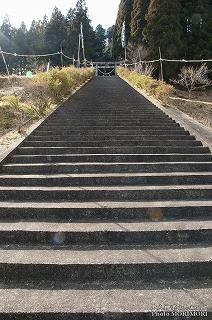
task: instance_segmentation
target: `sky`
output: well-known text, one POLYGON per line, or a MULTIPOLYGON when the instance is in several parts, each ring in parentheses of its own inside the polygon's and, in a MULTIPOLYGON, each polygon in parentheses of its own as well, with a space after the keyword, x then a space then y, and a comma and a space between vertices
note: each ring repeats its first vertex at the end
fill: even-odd
MULTIPOLYGON (((0 25, 3 19, 6 14, 8 15, 13 26, 18 27, 23 20, 26 24, 28 28, 29 27, 33 19, 37 20, 42 18, 46 13, 49 17, 53 9, 56 5, 61 11, 65 16, 70 8, 75 6, 77 0, 0 0, 0 25)), ((93 26, 95 27, 99 24, 101 24, 106 28, 112 26, 115 22, 117 16, 118 8, 120 0, 87 0, 87 4, 89 12, 89 16, 92 21, 93 26)))

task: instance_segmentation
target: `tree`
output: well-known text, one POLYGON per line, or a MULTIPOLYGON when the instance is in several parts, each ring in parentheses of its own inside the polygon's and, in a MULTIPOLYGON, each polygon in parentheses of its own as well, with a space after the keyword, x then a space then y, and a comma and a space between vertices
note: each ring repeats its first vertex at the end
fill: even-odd
MULTIPOLYGON (((181 57, 182 51, 182 37, 181 14, 181 5, 179 0, 174 0, 170 1, 164 0, 151 0, 147 16, 147 24, 143 32, 145 41, 147 45, 148 49, 148 55, 149 59, 154 59, 158 58, 159 54, 159 49, 160 47, 163 57, 172 59, 176 59, 181 57)), ((168 79, 173 73, 177 72, 178 65, 176 64, 173 65, 167 64, 165 70, 165 75, 168 79)))
MULTIPOLYGON (((0 28, 0 44, 3 51, 10 52, 15 52, 16 49, 14 41, 15 32, 15 28, 12 27, 9 17, 6 15, 0 28)), ((11 72, 14 67, 15 61, 16 59, 12 56, 6 56, 6 61, 11 72)), ((1 58, 0 63, 0 70, 3 72, 5 72, 5 66, 1 58)))
POLYGON ((116 57, 123 55, 123 49, 121 45, 121 36, 123 24, 125 22, 126 29, 125 31, 126 39, 126 43, 127 45, 130 40, 131 36, 131 32, 130 27, 131 20, 132 4, 133 6, 132 0, 121 0, 120 4, 117 18, 116 23, 114 30, 113 47, 113 55, 116 57))
POLYGON ((106 49, 105 47, 106 60, 111 60, 113 56, 113 39, 115 27, 113 24, 113 26, 109 27, 106 32, 106 49))
POLYGON ((145 39, 148 45, 149 49, 150 57, 154 58, 158 57, 158 48, 160 47, 163 54, 165 56, 168 58, 178 58, 181 51, 182 45, 181 35, 182 37, 182 28, 180 22, 180 14, 181 6, 179 0, 174 0, 170 1, 164 0, 151 0, 147 16, 147 24, 144 33, 145 39))
POLYGON ((104 59, 105 54, 106 42, 106 31, 102 26, 101 24, 97 26, 95 30, 96 38, 96 58, 99 60, 104 59))
POLYGON ((204 63, 202 66, 194 68, 195 67, 183 67, 180 72, 177 80, 173 81, 174 83, 179 85, 187 89, 189 98, 190 100, 192 91, 193 91, 199 88, 204 88, 211 85, 211 81, 209 80, 208 75, 209 71, 207 66, 204 63))
MULTIPOLYGON (((51 18, 49 22, 46 27, 45 36, 45 40, 49 52, 58 52, 62 48, 65 41, 66 35, 66 25, 65 18, 57 7, 56 6, 53 10, 51 18)), ((58 65, 60 64, 60 57, 59 55, 57 56, 53 56, 52 59, 53 64, 58 65)))
POLYGON ((143 33, 142 35, 143 30, 146 25, 146 18, 145 18, 149 8, 150 0, 134 0, 133 3, 133 7, 131 15, 131 25, 130 23, 131 29, 131 40, 135 45, 139 45, 142 43, 143 39, 143 33))
MULTIPOLYGON (((14 40, 16 48, 16 52, 18 53, 25 54, 29 54, 29 50, 30 50, 29 46, 30 46, 29 42, 28 33, 26 26, 24 22, 22 22, 20 26, 16 31, 14 36, 14 40)), ((26 57, 17 57, 16 60, 17 68, 19 69, 19 73, 23 74, 27 61, 26 57)))
POLYGON ((16 45, 16 52, 25 54, 29 53, 29 47, 28 36, 28 32, 26 26, 24 22, 22 22, 20 26, 16 31, 14 37, 14 41, 16 45))
POLYGON ((181 0, 182 9, 181 22, 183 29, 183 39, 184 57, 188 59, 202 59, 210 57, 212 49, 212 41, 211 37, 212 31, 212 2, 209 0, 188 0, 190 1, 181 0))
MULTIPOLYGON (((67 45, 66 52, 69 56, 74 54, 76 59, 77 55, 78 49, 78 43, 79 35, 81 27, 81 23, 83 26, 84 41, 85 49, 85 54, 87 59, 92 59, 95 55, 96 40, 95 33, 91 25, 91 21, 88 16, 88 10, 86 6, 86 1, 84 0, 78 0, 75 9, 70 9, 68 14, 66 18, 67 32, 67 45)), ((83 58, 81 54, 81 59, 83 58)))
POLYGON ((44 17, 43 21, 39 20, 37 21, 33 20, 29 31, 28 33, 30 52, 32 54, 36 54, 47 53, 48 51, 48 49, 46 39, 46 29, 48 25, 47 22, 46 17, 44 17))
POLYGON ((15 30, 12 26, 10 22, 9 16, 7 14, 4 18, 3 22, 0 28, 1 34, 1 44, 4 50, 6 50, 6 46, 7 47, 11 47, 11 43, 14 37, 15 30), (5 47, 3 47, 4 45, 5 47))

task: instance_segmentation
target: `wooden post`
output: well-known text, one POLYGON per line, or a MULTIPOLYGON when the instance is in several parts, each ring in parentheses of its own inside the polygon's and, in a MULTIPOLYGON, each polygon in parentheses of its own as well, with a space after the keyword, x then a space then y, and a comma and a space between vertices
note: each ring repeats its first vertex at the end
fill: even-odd
POLYGON ((8 68, 4 55, 1 47, 0 46, 0 50, 2 57, 6 70, 8 77, 9 82, 11 82, 9 69, 8 68))
POLYGON ((161 80, 163 83, 164 79, 163 68, 163 63, 161 51, 161 49, 159 46, 159 50, 160 62, 161 76, 161 80))
POLYGON ((63 60, 63 56, 62 45, 61 48, 61 63, 62 69, 64 65, 63 60))
POLYGON ((79 69, 80 67, 80 50, 81 38, 81 34, 79 34, 79 38, 78 51, 78 60, 77 65, 79 69))
POLYGON ((126 69, 127 56, 127 46, 125 44, 125 61, 124 65, 125 63, 125 67, 126 69))

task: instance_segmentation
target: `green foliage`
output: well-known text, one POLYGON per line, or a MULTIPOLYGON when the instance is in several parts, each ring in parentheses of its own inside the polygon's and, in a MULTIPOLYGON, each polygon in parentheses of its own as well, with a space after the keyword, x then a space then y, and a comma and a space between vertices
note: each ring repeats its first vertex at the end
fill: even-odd
POLYGON ((139 73, 135 71, 131 71, 127 68, 119 67, 118 70, 118 75, 119 75, 130 82, 130 83, 138 88, 143 90, 149 94, 155 96, 155 97, 165 103, 167 99, 170 95, 170 94, 174 92, 174 87, 163 82, 155 79, 149 76, 144 75, 139 73))
MULTIPOLYGON (((177 59, 182 57, 182 46, 183 48, 182 39, 181 12, 181 8, 180 1, 178 0, 169 1, 165 0, 151 0, 147 16, 147 24, 143 32, 145 41, 147 45, 148 49, 148 59, 155 59, 155 57, 159 57, 159 47, 161 50, 163 58, 164 57, 172 59, 177 59)), ((164 76, 168 79, 177 72, 178 65, 176 64, 173 65, 167 64, 164 69, 164 76)))
POLYGON ((96 28, 95 32, 96 34, 96 54, 97 60, 99 56, 100 61, 101 60, 104 60, 105 55, 106 41, 106 30, 101 26, 103 25, 98 25, 96 28))
MULTIPOLYGON (((50 20, 45 29, 45 41, 47 48, 48 52, 55 52, 60 51, 60 49, 63 45, 64 40, 66 36, 66 29, 65 18, 61 12, 57 7, 55 7, 52 13, 51 19, 50 20)), ((53 56, 52 61, 53 65, 59 65, 60 63, 60 57, 59 55, 57 56, 53 56)))
MULTIPOLYGON (((81 23, 83 24, 83 28, 85 48, 85 55, 88 60, 111 59, 109 55, 105 55, 106 47, 106 31, 100 24, 94 31, 88 16, 88 11, 85 0, 78 0, 76 4, 75 8, 70 8, 67 15, 64 16, 59 9, 55 6, 49 21, 46 15, 42 20, 33 20, 28 31, 23 21, 18 29, 17 29, 12 26, 8 17, 6 16, 0 28, 0 44, 3 50, 9 52, 15 52, 21 54, 31 54, 36 55, 60 52, 62 47, 63 53, 70 57, 74 56, 77 60, 78 50, 78 42, 81 23)), ((49 57, 30 58, 22 57, 15 57, 6 55, 6 60, 9 67, 9 71, 18 74, 25 74, 27 70, 35 71, 40 70, 44 71, 49 61, 52 66, 61 66, 61 56, 57 55, 49 57)), ((6 73, 5 66, 0 56, 0 73, 6 73)), ((65 58, 63 60, 65 66, 69 65, 71 61, 65 58)), ((111 33, 108 35, 108 39, 111 46, 111 33)), ((80 59, 83 60, 82 49, 81 51, 80 59)))
POLYGON ((130 28, 131 18, 131 14, 133 6, 133 1, 131 0, 121 0, 119 8, 118 14, 114 31, 113 48, 113 53, 114 57, 119 57, 122 53, 123 55, 123 49, 121 45, 121 36, 123 24, 125 21, 126 31, 126 42, 127 44, 130 40, 131 31, 130 28))
MULTIPOLYGON (((67 31, 65 44, 65 51, 70 57, 70 52, 75 55, 75 58, 77 58, 78 50, 78 40, 81 23, 83 24, 83 28, 85 47, 85 54, 87 58, 92 59, 95 57, 96 47, 96 35, 91 25, 91 21, 88 16, 88 10, 86 6, 86 0, 78 0, 75 9, 70 9, 68 14, 66 18, 67 31)), ((81 52, 81 54, 81 60, 83 57, 81 52)))
MULTIPOLYGON (((140 58, 146 60, 159 59, 159 48, 160 46, 163 58, 176 59, 209 59, 212 51, 212 0, 206 0, 131 0, 132 5, 127 7, 126 0, 121 0, 117 19, 115 27, 114 42, 114 55, 115 59, 124 57, 124 53, 120 46, 121 28, 123 21, 126 20, 130 23, 127 28, 128 50, 128 56, 131 60, 131 52, 136 53, 140 51, 139 56, 137 55, 136 60, 140 58), (130 22, 128 17, 131 16, 130 22)), ((164 75, 166 79, 170 79, 178 74, 180 66, 176 63, 164 63, 164 75)), ((158 63, 156 75, 160 71, 158 63)))
POLYGON ((180 22, 180 18, 181 6, 179 0, 168 1, 166 0, 152 0, 149 7, 147 18, 147 25, 144 31, 144 37, 148 45, 149 51, 149 56, 153 58, 158 57, 158 48, 160 47, 163 54, 166 58, 177 58, 180 56, 182 45, 181 38, 182 32, 182 28, 180 22))
POLYGON ((147 13, 150 2, 150 0, 134 0, 133 3, 133 7, 131 15, 131 35, 130 37, 132 42, 137 45, 141 44, 143 40, 143 35, 142 35, 144 27, 146 26, 146 21, 145 17, 147 13))
POLYGON ((184 32, 183 41, 183 49, 185 53, 186 58, 191 59, 205 59, 211 56, 212 48, 212 40, 211 36, 212 32, 212 4, 211 0, 192 0, 184 1, 186 0, 181 0, 182 8, 181 23, 183 27, 183 34, 184 32))
POLYGON ((106 32, 106 37, 107 41, 105 50, 106 54, 106 56, 105 60, 107 61, 109 60, 110 62, 113 58, 113 38, 115 31, 115 27, 114 25, 110 27, 109 27, 106 32))

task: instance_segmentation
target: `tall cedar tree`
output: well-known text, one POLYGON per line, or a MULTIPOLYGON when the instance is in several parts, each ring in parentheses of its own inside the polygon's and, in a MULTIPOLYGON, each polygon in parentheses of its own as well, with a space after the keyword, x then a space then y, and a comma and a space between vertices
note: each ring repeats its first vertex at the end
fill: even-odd
MULTIPOLYGON (((51 19, 46 28, 45 36, 47 47, 50 53, 51 52, 58 52, 65 44, 64 42, 66 34, 66 30, 65 19, 60 10, 56 7, 55 7, 52 13, 51 19)), ((59 56, 54 56, 52 57, 52 61, 54 65, 59 65, 60 63, 60 56, 58 55, 59 56)))
POLYGON ((106 31, 101 24, 97 26, 95 30, 96 36, 96 58, 101 60, 105 60, 105 56, 106 40, 106 31))
MULTIPOLYGON (((15 47, 14 39, 15 35, 15 30, 11 25, 9 17, 6 15, 0 28, 0 45, 3 51, 12 52, 14 52, 16 48, 15 47)), ((10 72, 12 69, 17 59, 12 56, 6 56, 5 58, 8 65, 10 72)), ((6 72, 5 66, 1 57, 0 58, 0 71, 5 72, 6 72)))
MULTIPOLYGON (((182 49, 183 45, 182 40, 181 12, 181 7, 180 0, 174 0, 170 1, 164 0, 151 0, 147 16, 147 24, 143 32, 144 36, 148 49, 148 54, 150 59, 155 59, 159 57, 159 47, 162 53, 162 57, 166 58, 175 59, 180 58, 182 54, 182 49)), ((168 79, 176 74, 178 69, 178 65, 176 64, 165 64, 164 71, 164 76, 168 79)))
POLYGON ((113 58, 113 40, 115 28, 115 25, 114 25, 110 27, 109 27, 106 32, 106 39, 107 37, 106 46, 106 59, 107 61, 111 61, 113 58))
POLYGON ((178 58, 180 55, 182 46, 182 42, 181 37, 182 37, 181 16, 181 6, 179 0, 166 1, 168 0, 151 0, 147 16, 147 24, 144 31, 144 36, 149 48, 149 56, 152 58, 158 58, 158 52, 160 46, 164 58, 178 58))
POLYGON ((119 8, 118 15, 115 27, 113 43, 113 54, 116 58, 117 57, 124 53, 123 52, 121 44, 121 36, 123 24, 125 21, 126 31, 126 42, 127 44, 130 40, 131 34, 130 26, 131 20, 131 15, 133 3, 132 0, 121 0, 121 2, 119 8))
POLYGON ((131 40, 133 44, 137 46, 141 44, 143 40, 143 36, 142 34, 143 30, 146 25, 146 14, 147 14, 150 2, 150 0, 134 0, 133 3, 133 7, 131 17, 131 40))
MULTIPOLYGON (((29 47, 28 34, 26 26, 24 22, 22 22, 20 26, 16 31, 14 37, 14 41, 16 45, 16 52, 25 54, 29 54, 29 47)), ((26 57, 22 57, 17 59, 16 58, 16 63, 18 66, 20 74, 21 73, 27 63, 27 59, 26 57)))
POLYGON ((182 10, 182 14, 181 21, 183 28, 183 39, 184 57, 188 59, 205 59, 210 57, 212 50, 212 36, 211 38, 212 30, 212 4, 211 0, 181 0, 182 10))

